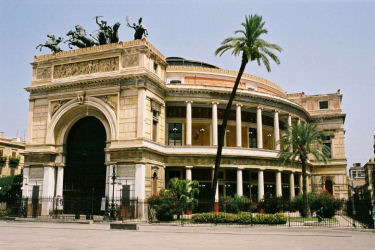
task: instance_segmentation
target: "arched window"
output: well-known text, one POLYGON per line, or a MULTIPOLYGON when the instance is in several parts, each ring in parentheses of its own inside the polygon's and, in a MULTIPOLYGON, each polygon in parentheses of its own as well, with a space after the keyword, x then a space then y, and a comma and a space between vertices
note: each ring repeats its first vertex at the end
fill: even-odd
POLYGON ((158 177, 157 176, 157 172, 154 172, 153 176, 152 177, 152 196, 154 196, 158 195, 157 188, 157 181, 158 177))

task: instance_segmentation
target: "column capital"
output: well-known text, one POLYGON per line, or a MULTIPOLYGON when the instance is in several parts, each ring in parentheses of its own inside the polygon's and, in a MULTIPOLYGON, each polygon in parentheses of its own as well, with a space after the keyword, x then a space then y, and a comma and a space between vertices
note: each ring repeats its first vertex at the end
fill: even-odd
POLYGON ((280 113, 280 110, 278 109, 273 109, 274 113, 280 113))
POLYGON ((244 167, 240 166, 238 168, 237 166, 237 170, 244 170, 244 167))
POLYGON ((194 167, 192 166, 185 166, 186 169, 192 169, 194 167))
POLYGON ((221 104, 217 101, 213 101, 210 103, 214 105, 215 103, 216 105, 221 104))
POLYGON ((195 101, 190 100, 188 100, 184 102, 188 103, 193 103, 195 101))
POLYGON ((236 105, 235 103, 236 107, 240 107, 244 106, 240 103, 236 103, 236 105))
POLYGON ((255 108, 262 110, 265 108, 262 106, 258 106, 255 108))

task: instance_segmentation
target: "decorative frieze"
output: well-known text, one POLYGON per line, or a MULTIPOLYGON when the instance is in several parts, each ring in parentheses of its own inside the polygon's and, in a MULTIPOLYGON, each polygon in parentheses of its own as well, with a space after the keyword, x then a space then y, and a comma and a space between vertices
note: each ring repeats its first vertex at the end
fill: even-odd
POLYGON ((73 63, 66 64, 60 65, 54 65, 54 71, 53 78, 62 78, 81 75, 101 72, 119 71, 119 57, 113 57, 111 58, 99 59, 73 63))
POLYGON ((45 163, 54 162, 56 157, 56 155, 54 154, 28 154, 30 155, 25 155, 25 163, 36 162, 41 163, 45 163))
POLYGON ((130 54, 132 55, 127 55, 123 56, 122 61, 122 66, 123 68, 134 67, 139 65, 139 55, 137 54, 130 54))
POLYGON ((42 68, 37 68, 37 70, 36 79, 39 80, 50 79, 51 77, 51 67, 46 67, 42 68))

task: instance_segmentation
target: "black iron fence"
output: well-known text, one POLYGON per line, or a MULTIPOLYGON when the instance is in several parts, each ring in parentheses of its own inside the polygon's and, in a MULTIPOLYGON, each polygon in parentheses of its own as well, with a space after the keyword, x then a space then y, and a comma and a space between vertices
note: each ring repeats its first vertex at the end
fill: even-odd
MULTIPOLYGON (((145 202, 140 201, 136 199, 111 199, 103 198, 99 199, 83 197, 77 198, 39 198, 38 199, 26 198, 20 199, 10 210, 10 215, 20 217, 38 217, 44 215, 60 219, 67 219, 120 220, 147 220, 151 223, 158 222, 153 209, 145 202)), ((325 216, 323 211, 310 211, 308 216, 302 217, 300 212, 294 210, 287 203, 275 212, 284 214, 286 219, 282 223, 272 224, 273 226, 286 227, 323 227, 374 228, 374 224, 371 206, 363 200, 356 200, 354 204, 350 201, 346 202, 342 208, 330 215, 325 216)), ((249 202, 232 204, 225 202, 220 202, 219 207, 220 213, 232 216, 243 212, 252 217, 244 222, 237 223, 235 222, 221 222, 219 223, 242 224, 253 226, 268 225, 271 223, 259 223, 258 219, 268 212, 252 203, 249 202)), ((174 223, 194 224, 195 222, 191 219, 191 215, 213 211, 210 202, 201 201, 192 211, 185 211, 178 221, 176 215, 174 223)))
POLYGON ((24 198, 20 199, 10 212, 9 216, 26 217, 32 217, 36 218, 42 216, 49 216, 53 218, 68 219, 118 220, 141 219, 144 215, 145 208, 146 204, 135 199, 115 199, 99 198, 85 197, 69 198, 49 197, 47 198, 39 198, 35 199, 29 198, 24 198))

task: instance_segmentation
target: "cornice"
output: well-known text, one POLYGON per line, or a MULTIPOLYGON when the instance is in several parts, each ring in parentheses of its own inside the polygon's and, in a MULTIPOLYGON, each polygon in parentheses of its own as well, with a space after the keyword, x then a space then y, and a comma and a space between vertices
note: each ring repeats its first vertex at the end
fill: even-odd
POLYGON ((69 88, 88 86, 101 86, 104 84, 115 86, 120 84, 122 80, 135 79, 135 80, 144 78, 149 79, 157 84, 160 88, 165 89, 165 83, 152 72, 146 69, 144 69, 136 73, 132 72, 127 74, 120 74, 116 72, 115 74, 111 73, 104 76, 93 78, 80 79, 76 79, 71 81, 58 82, 54 82, 43 85, 38 86, 26 87, 25 90, 31 93, 57 90, 69 88))
MULTIPOLYGON (((166 84, 167 92, 167 97, 194 97, 194 95, 202 94, 206 96, 196 97, 206 101, 205 97, 206 98, 221 98, 217 96, 222 96, 223 99, 227 99, 231 92, 231 88, 224 88, 201 86, 190 86, 176 85, 166 84)), ((238 90, 236 96, 235 100, 238 101, 250 102, 249 98, 256 100, 264 100, 266 103, 263 104, 275 107, 277 107, 277 103, 285 105, 287 107, 292 107, 295 113, 296 112, 308 119, 310 119, 310 115, 302 106, 287 99, 281 97, 259 92, 246 90, 238 90)), ((259 104, 257 101, 253 103, 259 104)))

